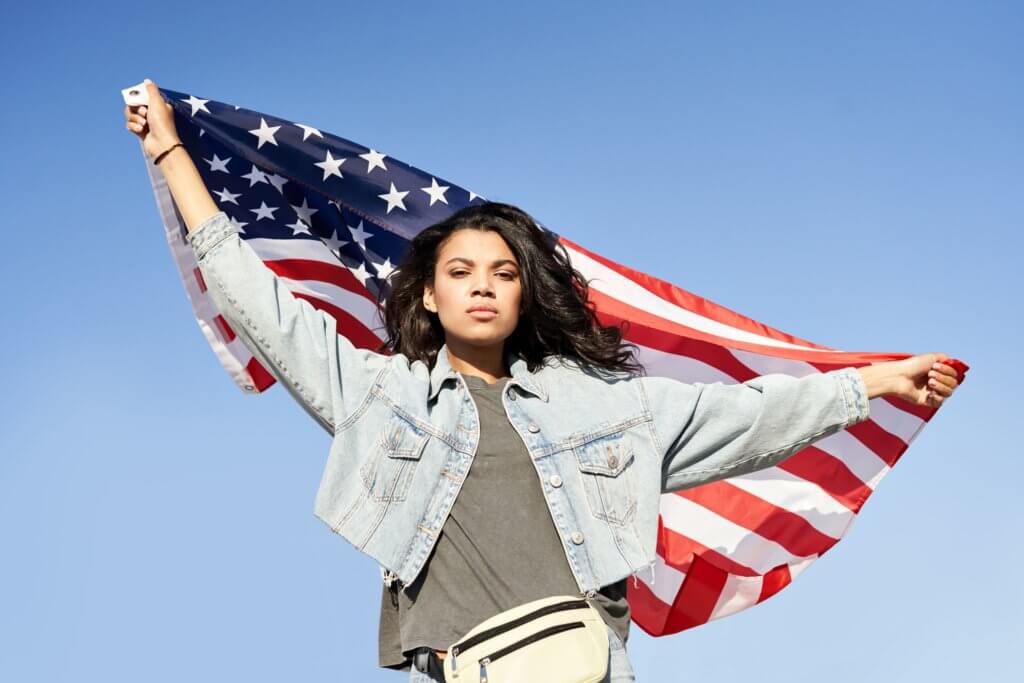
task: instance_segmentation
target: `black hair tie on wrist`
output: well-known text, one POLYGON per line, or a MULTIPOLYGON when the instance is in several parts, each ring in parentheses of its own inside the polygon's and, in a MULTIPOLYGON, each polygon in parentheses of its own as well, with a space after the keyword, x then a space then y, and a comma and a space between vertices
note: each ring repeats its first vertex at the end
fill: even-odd
POLYGON ((158 155, 154 160, 154 164, 159 164, 163 157, 165 156, 176 147, 183 146, 183 143, 179 142, 174 144, 170 147, 158 155))

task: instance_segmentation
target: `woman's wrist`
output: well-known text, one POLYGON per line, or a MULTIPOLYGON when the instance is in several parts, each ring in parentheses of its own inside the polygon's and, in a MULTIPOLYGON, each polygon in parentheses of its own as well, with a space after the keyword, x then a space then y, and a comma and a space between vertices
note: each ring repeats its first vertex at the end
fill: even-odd
POLYGON ((902 375, 902 371, 897 360, 857 368, 867 388, 869 399, 886 394, 895 393, 898 387, 898 382, 902 375))
POLYGON ((179 137, 175 136, 164 140, 158 140, 154 145, 155 150, 150 158, 153 159, 157 158, 161 154, 170 149, 177 144, 181 144, 181 141, 179 137))

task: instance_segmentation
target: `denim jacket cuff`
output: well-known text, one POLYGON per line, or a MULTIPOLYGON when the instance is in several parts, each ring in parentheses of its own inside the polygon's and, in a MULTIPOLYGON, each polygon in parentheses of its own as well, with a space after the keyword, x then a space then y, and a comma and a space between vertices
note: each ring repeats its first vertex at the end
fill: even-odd
POLYGON ((188 234, 188 238, 196 255, 197 261, 202 259, 208 252, 227 238, 238 231, 234 223, 228 219, 226 213, 220 211, 205 220, 188 234))
POLYGON ((859 371, 854 367, 845 367, 832 373, 839 383, 846 404, 848 418, 847 427, 867 420, 870 412, 867 389, 866 385, 859 371))

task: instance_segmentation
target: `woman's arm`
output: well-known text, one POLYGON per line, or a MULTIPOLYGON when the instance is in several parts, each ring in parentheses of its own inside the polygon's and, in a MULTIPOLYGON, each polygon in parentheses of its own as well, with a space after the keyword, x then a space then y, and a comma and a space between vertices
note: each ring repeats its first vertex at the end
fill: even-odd
MULTIPOLYGON (((188 227, 188 234, 208 295, 235 334, 314 419, 329 433, 360 403, 389 357, 355 346, 338 332, 336 318, 295 296, 242 238, 226 214, 218 209, 189 155, 181 148, 175 148, 158 163, 170 187, 173 199, 188 227)), ((150 108, 141 114, 126 110, 129 129, 141 136, 148 157, 162 152, 178 141, 171 110, 154 83, 148 82, 150 108)))
POLYGON ((355 346, 339 332, 336 318, 293 294, 243 239, 222 210, 197 226, 189 235, 209 296, 236 334, 261 362, 285 387, 307 412, 331 434, 345 417, 353 412, 368 392, 377 374, 388 360, 388 356, 355 346))
MULTIPOLYGON (((175 204, 183 218, 190 233, 219 210, 203 181, 191 158, 183 147, 177 147, 161 158, 158 165, 166 180, 175 204)), ((174 122, 172 106, 166 102, 155 83, 146 79, 149 106, 125 107, 126 127, 142 139, 144 152, 151 159, 180 142, 174 122)))
POLYGON ((869 398, 890 393, 923 405, 935 406, 951 394, 956 385, 954 369, 939 362, 937 385, 929 391, 929 368, 945 354, 926 354, 906 359, 862 368, 845 368, 824 373, 815 373, 799 378, 777 373, 760 376, 743 383, 727 384, 719 382, 690 384, 664 377, 641 377, 639 382, 654 416, 654 431, 662 457, 662 490, 667 492, 772 467, 809 444, 869 418, 869 398))

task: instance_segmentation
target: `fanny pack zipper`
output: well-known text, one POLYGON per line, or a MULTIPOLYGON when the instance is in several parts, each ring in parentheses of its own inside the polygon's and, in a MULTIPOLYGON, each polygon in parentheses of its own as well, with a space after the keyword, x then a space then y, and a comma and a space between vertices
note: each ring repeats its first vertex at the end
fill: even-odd
MULTIPOLYGON (((546 606, 506 623, 488 629, 452 646, 450 654, 452 658, 452 666, 453 672, 457 667, 457 656, 459 651, 463 651, 528 622, 549 614, 566 610, 588 608, 587 600, 580 599, 561 602, 546 606)), ((581 624, 583 622, 572 622, 581 624)))
POLYGON ((563 624, 559 624, 549 627, 498 650, 480 659, 480 683, 487 683, 487 666, 497 660, 519 649, 537 641, 566 631, 585 627, 584 621, 577 621, 563 624))

